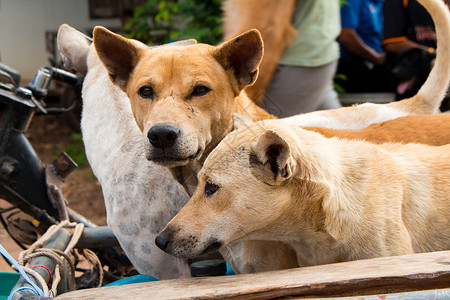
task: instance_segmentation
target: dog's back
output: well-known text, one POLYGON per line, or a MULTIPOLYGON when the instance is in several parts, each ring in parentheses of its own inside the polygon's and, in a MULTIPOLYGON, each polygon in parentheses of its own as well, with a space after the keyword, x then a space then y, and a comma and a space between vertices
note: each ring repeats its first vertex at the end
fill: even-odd
POLYGON ((358 140, 367 140, 372 143, 379 144, 388 142, 417 143, 437 146, 450 144, 450 114, 436 114, 432 115, 408 116, 373 124, 365 128, 359 130, 331 129, 319 127, 305 127, 304 129, 310 130, 321 133, 324 137, 335 137, 358 140))

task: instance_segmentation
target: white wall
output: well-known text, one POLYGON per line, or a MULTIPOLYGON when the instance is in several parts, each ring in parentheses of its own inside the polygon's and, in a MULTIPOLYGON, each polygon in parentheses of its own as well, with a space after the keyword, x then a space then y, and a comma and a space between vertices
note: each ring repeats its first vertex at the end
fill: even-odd
POLYGON ((89 19, 88 0, 0 0, 0 53, 1 61, 11 67, 16 69, 22 73, 23 82, 32 78, 37 70, 42 66, 48 65, 48 55, 45 49, 45 31, 50 30, 56 31, 61 24, 66 23, 76 28, 91 28, 97 25, 101 25, 107 27, 120 27, 120 19, 89 19))

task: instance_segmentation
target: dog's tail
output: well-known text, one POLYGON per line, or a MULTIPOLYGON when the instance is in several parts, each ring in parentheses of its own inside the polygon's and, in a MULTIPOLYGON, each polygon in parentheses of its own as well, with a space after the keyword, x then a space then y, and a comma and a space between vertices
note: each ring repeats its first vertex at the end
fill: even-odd
POLYGON ((427 79, 416 95, 410 98, 397 102, 388 103, 388 106, 407 111, 412 114, 430 114, 439 112, 440 105, 446 94, 449 85, 450 79, 450 13, 443 0, 417 0, 424 6, 431 16, 435 25, 437 43, 436 58, 435 63, 427 79))

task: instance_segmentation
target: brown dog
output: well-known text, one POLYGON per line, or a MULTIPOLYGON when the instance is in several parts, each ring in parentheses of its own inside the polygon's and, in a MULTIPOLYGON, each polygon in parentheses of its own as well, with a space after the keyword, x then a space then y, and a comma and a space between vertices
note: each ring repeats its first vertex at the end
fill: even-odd
POLYGON ((317 133, 286 124, 279 120, 267 120, 249 124, 228 135, 210 155, 198 175, 199 185, 191 199, 156 239, 157 245, 167 252, 178 257, 191 257, 241 241, 262 240, 286 242, 295 249, 299 266, 305 266, 384 256, 389 256, 450 249, 450 145, 437 147, 414 144, 391 144, 375 145, 367 142, 325 137, 317 133))
MULTIPOLYGON (((207 156, 232 129, 232 114, 238 112, 255 121, 272 117, 253 103, 242 90, 253 83, 256 79, 263 51, 262 39, 255 29, 216 47, 202 44, 196 45, 152 48, 112 33, 101 27, 94 29, 94 43, 98 56, 105 66, 113 83, 126 92, 130 100, 133 113, 137 123, 142 132, 148 159, 169 168, 176 178, 191 195, 197 183, 196 175, 207 156)), ((448 87, 450 62, 447 58, 449 54, 450 42, 447 34, 450 30, 448 11, 439 0, 422 0, 435 21, 439 46, 437 50, 437 62, 428 79, 417 95, 399 102, 380 105, 368 104, 328 111, 310 113, 285 119, 285 121, 299 125, 359 129, 374 123, 412 114, 436 113, 448 87)), ((249 250, 245 246, 240 249, 234 248, 231 256, 242 258, 249 250)), ((247 267, 242 267, 243 271, 254 271, 251 261, 247 267)), ((274 266, 282 264, 271 258, 274 266)), ((237 262, 234 266, 243 265, 243 262, 237 262)))

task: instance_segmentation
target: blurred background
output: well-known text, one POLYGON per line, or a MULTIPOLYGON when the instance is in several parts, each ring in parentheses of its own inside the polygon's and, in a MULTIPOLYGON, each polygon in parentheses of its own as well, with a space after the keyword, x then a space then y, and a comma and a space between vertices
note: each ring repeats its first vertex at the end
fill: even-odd
POLYGON ((16 69, 21 73, 24 83, 32 79, 37 69, 49 63, 49 59, 59 61, 55 42, 56 32, 60 25, 64 23, 90 34, 94 26, 101 25, 115 32, 149 43, 163 43, 184 37, 192 37, 208 43, 218 43, 222 33, 220 22, 221 18, 220 0, 196 1, 191 0, 182 2, 174 1, 138 0, 84 0, 80 1, 64 0, 0 0, 0 61, 16 69), (191 28, 184 26, 189 22, 191 28))
MULTIPOLYGON (((54 55, 55 46, 53 38, 58 28, 63 22, 77 28, 87 28, 99 25, 116 28, 121 26, 120 15, 115 14, 113 7, 105 6, 108 2, 118 2, 116 1, 82 1, 60 0, 0 0, 0 56, 2 62, 20 71, 24 81, 32 79, 36 71, 42 66, 48 63, 48 57, 54 55)), ((136 2, 134 1, 122 1, 126 2, 136 2)))

